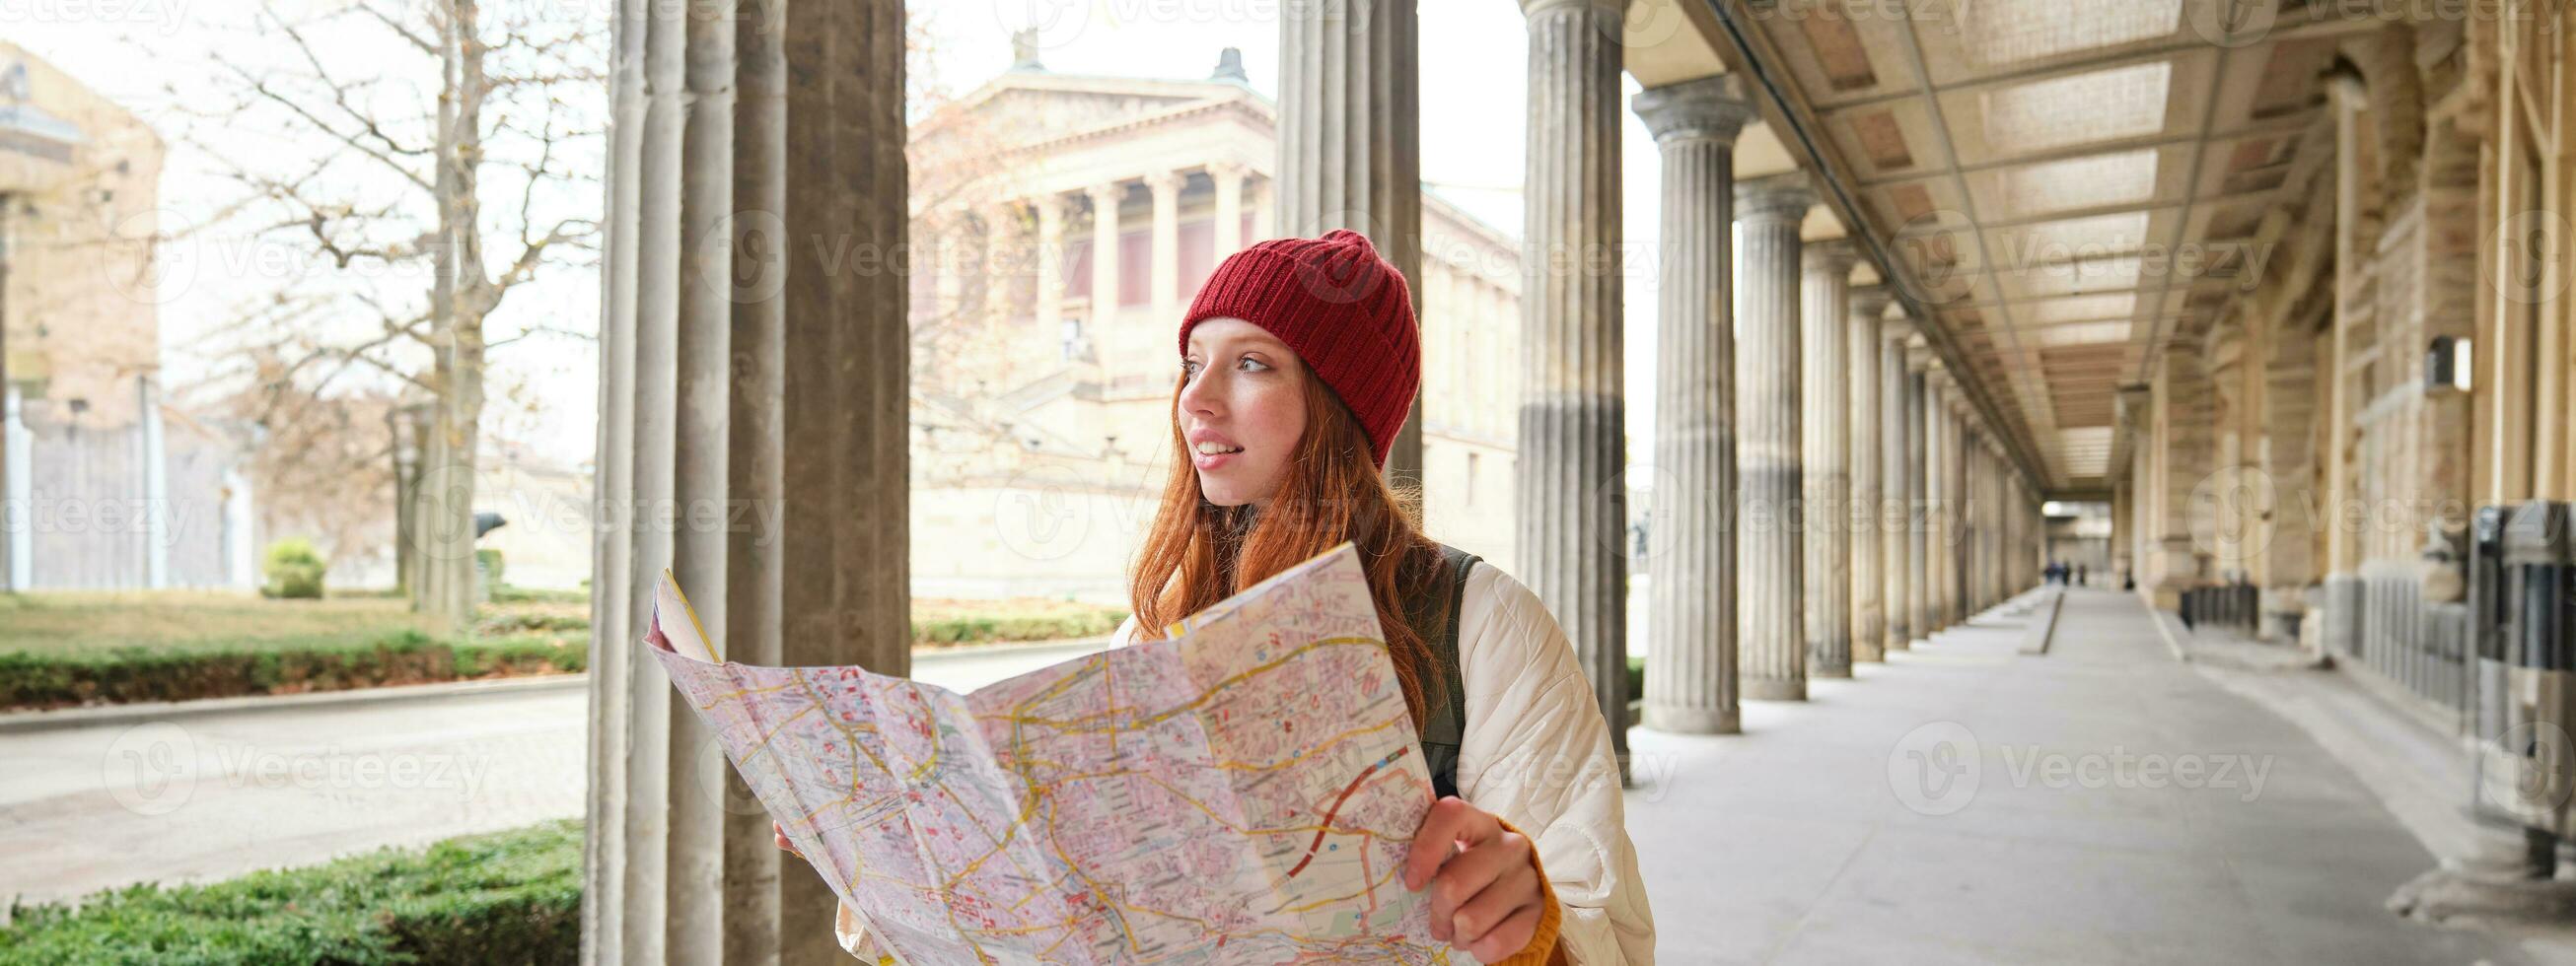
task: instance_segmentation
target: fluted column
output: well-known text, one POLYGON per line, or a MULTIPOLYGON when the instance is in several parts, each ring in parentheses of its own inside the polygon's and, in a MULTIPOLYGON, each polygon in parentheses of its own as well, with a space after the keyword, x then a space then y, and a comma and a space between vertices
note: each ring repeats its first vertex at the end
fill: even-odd
POLYGON ((1661 730, 1692 733, 1738 732, 1735 576, 1734 338, 1732 331, 1732 145, 1752 112, 1738 76, 1722 75, 1643 91, 1631 103, 1657 139, 1662 165, 1660 235, 1654 508, 1650 521, 1650 622, 1654 671, 1647 676, 1643 724, 1661 730))
MULTIPOLYGON (((1281 236, 1316 237, 1336 228, 1358 231, 1403 275, 1417 319, 1422 318, 1423 293, 1417 3, 1409 2, 1291 3, 1280 5, 1280 89, 1276 172, 1281 236)), ((1410 414, 1392 444, 1384 469, 1390 482, 1418 485, 1422 478, 1422 394, 1416 394, 1410 414)))
POLYGON ((1186 178, 1177 172, 1164 171, 1148 174, 1144 179, 1152 201, 1150 248, 1149 293, 1146 303, 1152 307, 1155 320, 1171 320, 1178 316, 1178 194, 1186 178))
POLYGON ((1209 165, 1208 170, 1213 183, 1214 197, 1213 249, 1216 260, 1220 260, 1246 246, 1243 236, 1243 193, 1247 169, 1242 163, 1221 161, 1209 165))
MULTIPOLYGON (((1877 343, 1881 389, 1876 413, 1880 436, 1881 518, 1877 531, 1881 537, 1885 624, 1884 647, 1886 651, 1908 650, 1912 640, 1911 571, 1908 534, 1913 524, 1909 454, 1912 429, 1907 418, 1909 377, 1903 343, 1911 328, 1909 321, 1886 325, 1877 343)), ((1855 410, 1856 418, 1868 415, 1855 410)))
POLYGON ((1850 419, 1840 416, 1849 400, 1849 275, 1858 253, 1849 240, 1834 240, 1805 245, 1802 251, 1801 308, 1801 412, 1813 416, 1801 420, 1801 511, 1797 514, 1804 551, 1803 620, 1810 676, 1845 678, 1851 676, 1852 631, 1849 514, 1850 419))
POLYGON ((1952 450, 1955 445, 1949 413, 1947 371, 1937 361, 1927 367, 1925 395, 1927 539, 1926 573, 1930 622, 1927 635, 1950 628, 1954 622, 1950 611, 1953 543, 1951 529, 1955 519, 1955 486, 1950 473, 1952 450))
POLYGON ((1931 608, 1931 538, 1934 509, 1931 490, 1928 387, 1924 369, 1929 353, 1909 342, 1906 401, 1908 498, 1911 521, 1907 530, 1907 574, 1911 632, 1915 641, 1928 641, 1936 631, 1931 608))
POLYGON ((1849 355, 1847 400, 1842 412, 1848 413, 1850 494, 1844 530, 1847 535, 1851 658, 1856 662, 1882 661, 1885 649, 1885 560, 1878 513, 1884 494, 1881 468, 1883 427, 1880 415, 1881 320, 1892 296, 1882 285, 1851 290, 1845 340, 1849 355))
MULTIPOLYGON (((1089 321, 1085 334, 1090 343, 1107 350, 1113 321, 1119 305, 1121 235, 1120 210, 1126 191, 1123 183, 1110 182, 1090 186, 1086 190, 1093 214, 1092 231, 1092 270, 1089 321)), ((1104 382, 1115 385, 1120 354, 1113 351, 1097 352, 1104 382)))
POLYGON ((1621 6, 1612 0, 1531 0, 1523 5, 1528 28, 1527 130, 1524 185, 1523 324, 1515 553, 1525 580, 1566 631, 1591 682, 1625 775, 1627 710, 1625 594, 1627 570, 1621 275, 1609 257, 1621 241, 1620 143, 1621 6))
POLYGON ((1739 640, 1743 678, 1740 695, 1747 699, 1802 700, 1806 697, 1807 644, 1803 623, 1804 546, 1796 515, 1801 494, 1800 224, 1814 200, 1804 175, 1795 173, 1738 185, 1736 202, 1743 275, 1735 291, 1739 353, 1737 400, 1740 489, 1738 522, 1739 640))
POLYGON ((818 876, 774 847, 767 822, 655 662, 634 657, 653 603, 648 589, 666 569, 682 582, 726 658, 772 665, 862 664, 890 674, 908 673, 908 291, 903 273, 795 271, 792 266, 826 264, 845 245, 899 252, 907 234, 902 4, 885 0, 791 7, 775 0, 743 0, 742 16, 699 17, 683 5, 621 0, 614 19, 604 224, 597 493, 603 512, 594 549, 581 956, 584 963, 822 963, 845 957, 832 940, 835 900, 818 876), (746 528, 674 525, 744 506, 776 509, 746 528))
POLYGON ((1048 193, 1032 199, 1037 224, 1036 281, 1035 312, 1040 338, 1059 339, 1063 317, 1064 220, 1065 200, 1060 194, 1048 193))

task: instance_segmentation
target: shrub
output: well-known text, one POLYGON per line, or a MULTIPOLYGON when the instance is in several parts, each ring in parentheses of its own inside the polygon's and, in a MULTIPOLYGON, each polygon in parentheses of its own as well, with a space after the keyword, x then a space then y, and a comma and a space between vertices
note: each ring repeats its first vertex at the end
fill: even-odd
POLYGON ((912 625, 914 643, 938 645, 1003 641, 1036 641, 1100 636, 1112 633, 1128 614, 1120 610, 1099 610, 1091 612, 1041 615, 969 614, 914 621, 912 625))
POLYGON ((74 906, 12 906, 12 925, 0 929, 0 966, 81 962, 232 964, 571 964, 579 961, 582 825, 566 819, 511 831, 446 840, 424 849, 384 850, 310 867, 262 872, 203 886, 140 885, 99 893, 74 906))
POLYGON ((263 596, 275 598, 319 599, 323 596, 324 574, 328 566, 309 541, 303 538, 289 538, 272 543, 267 551, 263 570, 267 581, 261 589, 263 596))
POLYGON ((476 561, 485 587, 497 588, 504 583, 505 559, 501 550, 494 548, 479 548, 475 550, 476 561))
POLYGON ((416 631, 401 631, 370 642, 342 646, 278 650, 246 647, 177 652, 130 648, 69 654, 0 652, 0 708, 46 708, 101 703, 172 701, 260 694, 323 691, 452 680, 502 673, 512 675, 579 672, 586 669, 587 640, 517 638, 454 643, 436 641, 416 631))

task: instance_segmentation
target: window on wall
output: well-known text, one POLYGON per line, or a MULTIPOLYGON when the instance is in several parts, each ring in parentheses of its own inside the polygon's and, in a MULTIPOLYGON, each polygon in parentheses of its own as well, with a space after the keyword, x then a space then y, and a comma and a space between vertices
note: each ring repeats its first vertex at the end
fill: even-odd
POLYGON ((1183 302, 1193 298, 1213 270, 1215 262, 1213 221, 1191 221, 1178 225, 1178 272, 1176 297, 1183 302))
POLYGON ((1093 267, 1092 245, 1088 239, 1066 242, 1066 268, 1063 276, 1065 296, 1069 299, 1086 299, 1091 296, 1093 267))
POLYGON ((1121 306, 1150 304, 1151 248, 1150 231, 1140 230, 1121 233, 1118 256, 1119 288, 1117 304, 1121 306))

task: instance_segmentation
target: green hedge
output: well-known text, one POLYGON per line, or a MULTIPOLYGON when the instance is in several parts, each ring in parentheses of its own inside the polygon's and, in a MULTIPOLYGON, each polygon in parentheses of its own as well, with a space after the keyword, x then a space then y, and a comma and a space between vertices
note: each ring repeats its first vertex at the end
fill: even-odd
POLYGON ((1010 641, 1038 641, 1099 636, 1112 633, 1127 616, 1125 611, 1098 611, 1089 613, 1016 617, 976 615, 915 621, 911 624, 915 644, 937 645, 1010 641))
POLYGON ((575 819, 499 833, 453 839, 423 849, 385 850, 305 868, 262 872, 210 885, 167 887, 141 885, 99 893, 74 906, 12 906, 12 925, 0 929, 0 966, 73 963, 300 964, 571 964, 579 961, 582 825, 575 819))
POLYGON ((496 673, 519 675, 586 670, 587 645, 580 640, 559 645, 548 639, 504 639, 457 643, 435 641, 416 631, 402 631, 373 642, 336 647, 277 650, 237 648, 192 652, 161 651, 133 647, 70 655, 0 652, 0 708, 45 708, 100 703, 123 703, 346 689, 473 678, 496 673))

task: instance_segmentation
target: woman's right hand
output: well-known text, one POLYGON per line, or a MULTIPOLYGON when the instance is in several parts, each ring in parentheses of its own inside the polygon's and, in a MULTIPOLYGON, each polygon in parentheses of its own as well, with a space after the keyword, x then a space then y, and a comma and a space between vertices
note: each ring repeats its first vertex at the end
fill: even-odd
POLYGON ((785 834, 781 824, 773 821, 773 828, 776 846, 802 859, 801 852, 785 834))

